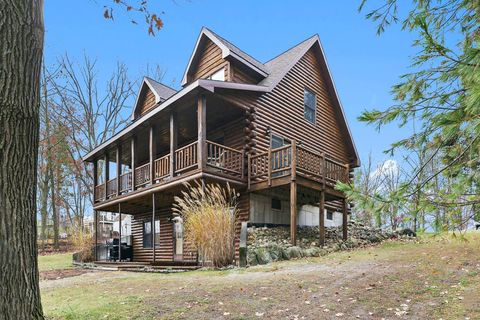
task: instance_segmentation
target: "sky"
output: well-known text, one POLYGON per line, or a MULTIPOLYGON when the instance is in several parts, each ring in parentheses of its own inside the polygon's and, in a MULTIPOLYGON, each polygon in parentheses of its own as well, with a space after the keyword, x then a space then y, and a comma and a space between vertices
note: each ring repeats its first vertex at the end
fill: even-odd
POLYGON ((110 0, 85 0, 81 1, 45 0, 45 60, 48 66, 54 64, 58 57, 66 53, 75 60, 81 60, 84 54, 97 60, 98 72, 101 79, 109 76, 119 61, 126 64, 132 77, 140 81, 148 67, 160 66, 165 73, 163 82, 178 88, 187 63, 202 26, 206 26, 260 61, 265 62, 314 34, 319 35, 342 103, 361 159, 365 162, 370 152, 375 163, 390 158, 382 153, 395 141, 407 136, 408 132, 393 125, 386 126, 379 132, 373 127, 358 121, 357 118, 364 109, 384 108, 392 104, 390 88, 399 81, 399 76, 407 72, 411 56, 416 52, 411 46, 414 35, 401 31, 399 26, 393 26, 380 36, 376 36, 376 25, 364 17, 366 12, 358 13, 359 0, 333 1, 322 0, 300 1, 256 1, 252 0, 236 1, 197 0, 149 1, 154 11, 163 13, 164 28, 154 37, 148 35, 146 26, 141 16, 127 13, 120 7, 114 9, 114 22, 103 17, 103 3, 112 4, 110 0), (138 19, 139 25, 131 23, 131 19, 138 19))

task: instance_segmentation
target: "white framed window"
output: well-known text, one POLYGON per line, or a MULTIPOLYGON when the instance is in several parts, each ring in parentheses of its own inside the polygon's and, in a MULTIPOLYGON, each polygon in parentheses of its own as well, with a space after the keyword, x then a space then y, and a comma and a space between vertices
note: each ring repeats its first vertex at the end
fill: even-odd
POLYGON ((221 68, 221 69, 208 76, 207 79, 212 80, 221 81, 225 81, 225 68, 221 68))
POLYGON ((304 91, 304 117, 305 119, 313 124, 315 124, 315 120, 316 100, 316 95, 312 92, 306 89, 304 91))

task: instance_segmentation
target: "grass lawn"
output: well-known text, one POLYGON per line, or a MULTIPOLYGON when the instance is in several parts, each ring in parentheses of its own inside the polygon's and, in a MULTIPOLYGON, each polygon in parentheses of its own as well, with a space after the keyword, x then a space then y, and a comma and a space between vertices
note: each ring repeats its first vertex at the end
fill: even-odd
POLYGON ((408 242, 386 242, 376 247, 336 253, 324 257, 274 263, 270 265, 224 271, 199 271, 177 274, 161 274, 96 271, 73 277, 41 282, 42 298, 45 313, 49 319, 290 319, 464 319, 480 319, 480 235, 471 233, 465 241, 444 236, 425 238, 418 243, 408 242))
POLYGON ((58 254, 54 254, 39 256, 38 258, 39 268, 39 272, 46 271, 65 269, 69 269, 73 267, 72 262, 72 253, 60 253, 58 254))

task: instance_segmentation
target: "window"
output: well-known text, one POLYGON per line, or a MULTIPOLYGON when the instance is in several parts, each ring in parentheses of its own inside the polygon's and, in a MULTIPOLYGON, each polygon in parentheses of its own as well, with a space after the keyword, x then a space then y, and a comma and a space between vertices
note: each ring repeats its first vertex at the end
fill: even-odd
POLYGON ((304 116, 306 120, 314 124, 315 122, 316 97, 315 94, 310 91, 306 89, 304 91, 304 116))
POLYGON ((333 212, 331 211, 327 211, 326 219, 329 220, 333 220, 333 212))
POLYGON ((160 220, 155 220, 155 247, 159 247, 160 245, 160 220))
POLYGON ((280 210, 282 209, 281 204, 281 200, 277 198, 272 198, 271 201, 271 208, 274 210, 280 210))
POLYGON ((146 221, 148 222, 144 222, 143 229, 143 248, 151 248, 152 246, 152 226, 151 221, 146 221))
POLYGON ((208 76, 207 79, 212 80, 221 81, 225 81, 225 68, 221 68, 221 69, 208 76))
MULTIPOLYGON (((152 225, 151 221, 145 221, 143 227, 143 248, 152 248, 153 243, 152 230, 152 225)), ((155 246, 159 248, 160 240, 160 220, 155 220, 155 246)))

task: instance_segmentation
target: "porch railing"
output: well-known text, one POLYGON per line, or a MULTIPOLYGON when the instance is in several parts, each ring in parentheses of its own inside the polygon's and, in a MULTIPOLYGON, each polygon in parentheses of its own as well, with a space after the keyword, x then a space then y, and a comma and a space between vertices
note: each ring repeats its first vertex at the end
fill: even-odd
POLYGON ((196 141, 176 150, 175 153, 175 172, 180 173, 188 170, 196 166, 198 162, 197 155, 197 141, 196 141))
POLYGON ((170 155, 166 155, 159 158, 154 161, 154 170, 155 174, 154 178, 155 180, 159 180, 169 176, 170 172, 170 155))
POLYGON ((119 193, 122 193, 130 191, 132 188, 132 175, 131 171, 129 172, 127 172, 121 175, 120 176, 120 188, 119 193))
POLYGON ((95 186, 94 191, 94 200, 95 202, 104 200, 105 196, 105 184, 102 184, 95 186))
MULTIPOLYGON (((124 194, 138 188, 142 188, 152 184, 158 184, 166 182, 171 178, 171 172, 176 176, 181 175, 198 168, 198 140, 176 149, 174 155, 174 167, 171 171, 171 158, 169 153, 154 160, 153 165, 153 173, 149 162, 136 167, 135 170, 124 173, 119 176, 119 189, 117 193, 117 178, 111 179, 105 184, 99 185, 95 187, 94 194, 96 202, 112 198, 120 194, 124 194)), ((244 152, 210 141, 205 141, 206 153, 206 165, 209 170, 238 179, 244 179, 244 152)))
POLYGON ((349 166, 331 158, 322 153, 316 152, 304 146, 296 146, 288 145, 278 148, 269 150, 249 157, 248 164, 248 181, 249 185, 266 181, 270 184, 273 179, 289 175, 294 175, 298 174, 325 184, 334 185, 337 181, 348 182, 349 176, 349 166), (292 169, 292 164, 293 156, 295 156, 295 164, 292 169))
POLYGON ((146 185, 150 182, 150 163, 148 163, 143 165, 136 168, 135 169, 135 187, 142 187, 146 185))
POLYGON ((220 171, 242 177, 243 179, 243 158, 243 152, 235 149, 224 146, 215 142, 207 141, 207 166, 209 166, 220 170, 220 171))
POLYGON ((107 183, 107 198, 111 198, 113 196, 117 194, 117 178, 112 178, 114 179, 110 179, 107 183))

